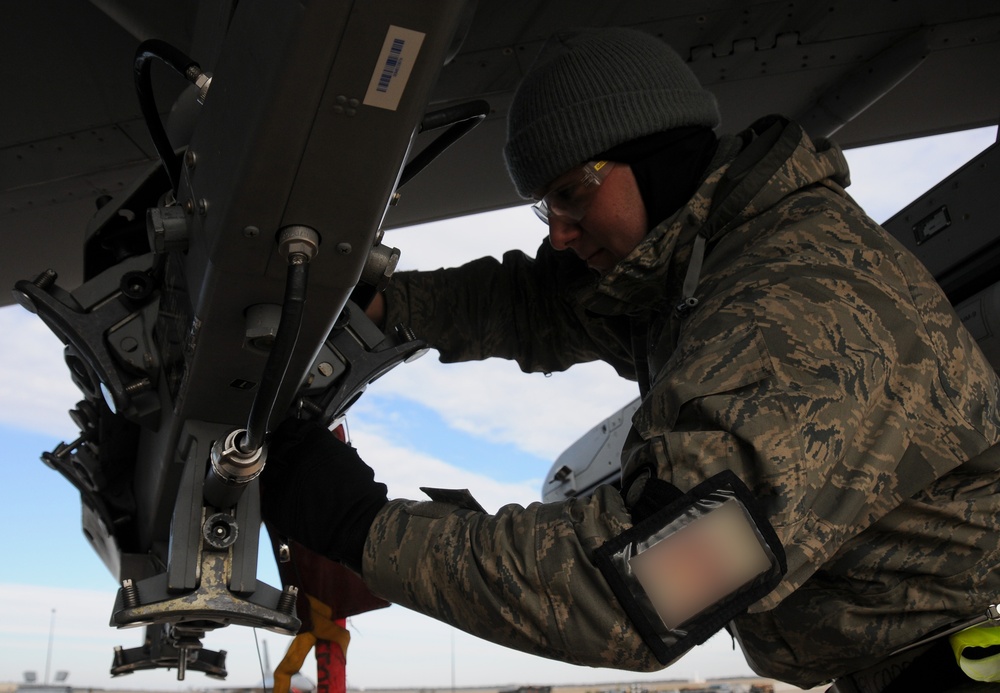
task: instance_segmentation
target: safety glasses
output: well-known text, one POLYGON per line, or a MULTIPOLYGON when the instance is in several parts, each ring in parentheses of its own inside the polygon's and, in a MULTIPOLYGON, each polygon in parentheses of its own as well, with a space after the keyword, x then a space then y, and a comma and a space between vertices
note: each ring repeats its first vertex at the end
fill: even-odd
POLYGON ((566 174, 562 182, 558 181, 539 201, 532 205, 534 212, 543 223, 549 224, 551 218, 555 217, 571 223, 579 222, 586 214, 597 189, 614 166, 614 162, 604 161, 585 163, 580 171, 566 174))

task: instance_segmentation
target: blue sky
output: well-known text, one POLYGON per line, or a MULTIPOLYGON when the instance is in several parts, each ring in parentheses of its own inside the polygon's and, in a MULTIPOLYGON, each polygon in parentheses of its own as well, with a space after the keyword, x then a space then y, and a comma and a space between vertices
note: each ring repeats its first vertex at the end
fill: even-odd
MULTIPOLYGON (((107 626, 117 585, 81 536, 79 498, 68 482, 38 461, 40 453, 77 434, 65 412, 80 398, 63 363, 60 344, 35 317, 15 306, 0 309, 0 435, 5 444, 0 478, 0 681, 19 681, 27 669, 44 676, 50 622, 55 608, 52 670, 70 670, 69 682, 77 686, 183 689, 217 684, 197 673, 178 684, 173 673, 141 673, 112 681, 107 674, 114 645, 138 646, 142 631, 116 631, 107 626)), ((634 385, 617 378, 609 367, 591 363, 551 377, 523 374, 509 362, 490 362, 444 366, 430 355, 395 370, 373 385, 348 415, 353 441, 395 497, 420 497, 417 486, 469 487, 489 511, 507 502, 527 503, 539 499, 541 481, 555 457, 586 430, 636 396, 634 385)), ((654 675, 632 675, 560 665, 493 646, 397 607, 353 618, 347 678, 352 686, 440 686, 457 685, 581 683, 749 673, 749 668, 723 635, 691 653, 669 671, 654 675)), ((995 128, 849 151, 853 182, 849 192, 880 222, 995 140, 995 128)), ((433 269, 518 247, 533 253, 545 230, 526 207, 391 232, 387 242, 402 249, 401 268, 433 269)), ((230 685, 252 685, 261 679, 252 630, 232 627, 211 634, 205 646, 229 651, 230 685)), ((288 639, 263 632, 275 663, 288 639)), ((262 559, 261 580, 277 582, 269 557, 262 559)), ((27 277, 43 268, 24 268, 27 277)))

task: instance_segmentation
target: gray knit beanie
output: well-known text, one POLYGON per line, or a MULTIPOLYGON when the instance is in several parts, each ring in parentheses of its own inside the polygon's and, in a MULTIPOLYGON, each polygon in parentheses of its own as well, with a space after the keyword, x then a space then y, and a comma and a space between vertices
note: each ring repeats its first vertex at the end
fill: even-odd
POLYGON ((644 32, 622 28, 579 30, 551 38, 535 66, 528 72, 515 94, 508 116, 508 133, 504 153, 508 169, 519 195, 526 197, 573 167, 606 150, 639 137, 683 126, 718 126, 720 118, 715 96, 703 88, 679 55, 664 42, 644 32))

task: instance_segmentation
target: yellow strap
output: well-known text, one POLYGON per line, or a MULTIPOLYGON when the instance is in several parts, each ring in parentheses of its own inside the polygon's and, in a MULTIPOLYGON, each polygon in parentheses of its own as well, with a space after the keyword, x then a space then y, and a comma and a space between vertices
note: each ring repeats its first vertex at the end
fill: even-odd
POLYGON ((312 631, 298 634, 291 642, 285 655, 274 672, 273 693, 289 693, 292 676, 300 670, 305 659, 316 643, 317 639, 330 641, 338 644, 345 655, 350 641, 350 633, 331 619, 332 612, 331 607, 308 594, 313 627, 312 631))
POLYGON ((1000 654, 995 655, 981 659, 971 659, 963 656, 966 649, 971 647, 984 648, 1000 645, 1000 627, 989 625, 980 625, 959 632, 950 637, 950 642, 958 664, 965 674, 974 680, 984 682, 1000 682, 1000 654))
POLYGON ((316 636, 311 632, 299 633, 291 642, 284 657, 274 671, 273 679, 273 693, 289 693, 292 676, 299 671, 306 657, 316 643, 316 636))
POLYGON ((306 595, 310 601, 313 631, 318 639, 337 643, 345 655, 350 641, 350 633, 331 619, 332 609, 326 604, 310 595, 306 595))

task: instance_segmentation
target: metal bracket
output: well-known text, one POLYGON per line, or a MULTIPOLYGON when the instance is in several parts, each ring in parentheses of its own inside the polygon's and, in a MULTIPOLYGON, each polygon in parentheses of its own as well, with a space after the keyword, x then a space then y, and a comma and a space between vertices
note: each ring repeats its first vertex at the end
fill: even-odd
POLYGON ((248 599, 237 598, 227 587, 232 568, 232 552, 202 551, 200 563, 200 584, 192 591, 171 597, 166 589, 166 574, 160 574, 134 584, 128 581, 119 589, 110 625, 118 628, 159 623, 179 623, 192 622, 216 624, 220 626, 235 624, 263 628, 290 635, 297 633, 301 623, 295 615, 295 594, 281 591, 257 580, 254 594, 248 599), (152 595, 153 601, 143 596, 152 595))
POLYGON ((178 680, 184 680, 187 670, 199 671, 213 678, 225 679, 228 673, 225 667, 226 650, 212 651, 200 647, 200 642, 197 638, 193 640, 184 633, 169 625, 147 627, 144 644, 140 647, 125 649, 121 647, 115 647, 113 663, 110 672, 113 677, 132 673, 136 671, 164 668, 176 668, 178 672, 178 680))
POLYGON ((300 404, 320 415, 323 421, 329 422, 342 415, 360 396, 368 385, 402 362, 415 359, 429 348, 425 341, 416 338, 409 330, 399 329, 394 336, 384 335, 355 303, 348 301, 337 324, 327 340, 326 346, 342 360, 346 369, 338 381, 316 398, 301 397, 300 404))
MULTIPOLYGON (((158 419, 160 404, 153 387, 153 370, 132 377, 119 365, 107 343, 106 336, 115 328, 124 324, 152 299, 152 292, 144 291, 142 296, 133 298, 121 286, 140 274, 147 264, 147 258, 131 258, 84 285, 88 292, 115 284, 114 289, 89 306, 76 301, 76 295, 64 291, 55 284, 56 274, 50 271, 33 281, 21 280, 15 286, 15 295, 24 307, 36 313, 69 349, 68 353, 75 356, 70 365, 76 382, 86 394, 100 399, 102 391, 110 407, 127 418, 143 425, 154 425, 158 419)), ((134 339, 140 344, 142 337, 141 331, 134 339)))

